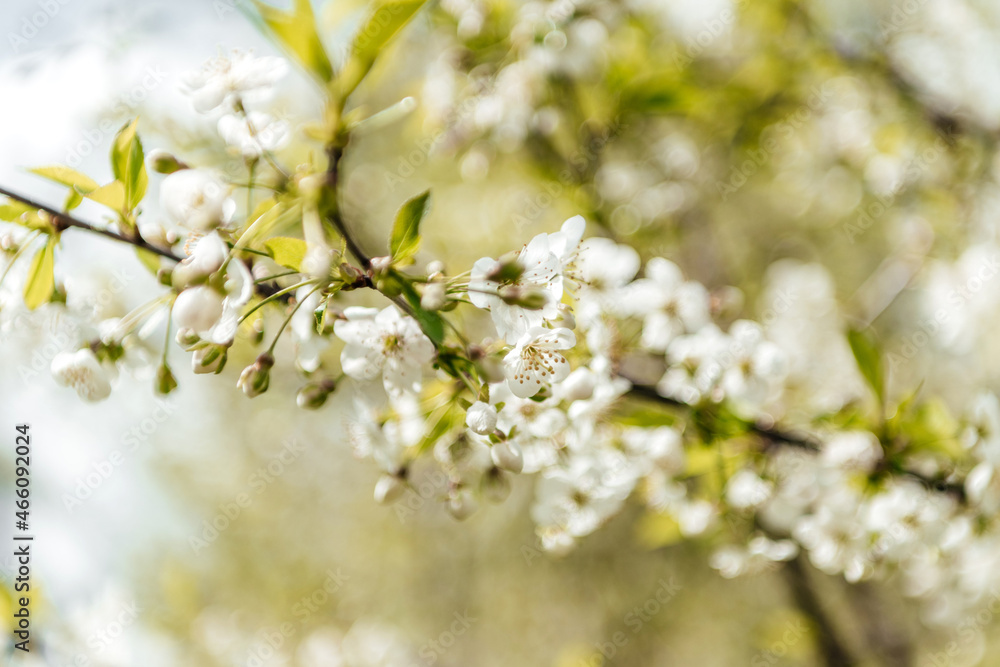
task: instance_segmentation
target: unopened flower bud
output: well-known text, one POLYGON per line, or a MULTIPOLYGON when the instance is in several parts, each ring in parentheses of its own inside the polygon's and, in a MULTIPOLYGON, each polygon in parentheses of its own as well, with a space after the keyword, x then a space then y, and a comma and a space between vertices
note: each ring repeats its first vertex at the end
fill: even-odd
POLYGON ((487 274, 485 279, 503 284, 516 281, 524 273, 524 267, 518 262, 516 253, 508 253, 499 259, 487 274))
POLYGON ((382 504, 388 504, 393 502, 399 498, 404 492, 406 487, 405 480, 399 475, 383 473, 377 481, 374 492, 374 498, 377 503, 382 504))
POLYGON ((343 261, 338 268, 338 272, 340 279, 344 282, 349 284, 354 283, 363 278, 364 274, 357 268, 343 261))
POLYGON ((550 300, 548 293, 542 290, 534 288, 524 288, 516 286, 506 286, 499 289, 499 296, 505 303, 531 310, 538 310, 546 306, 550 300))
POLYGON ((497 422, 497 411, 495 407, 486 403, 481 401, 477 401, 468 409, 466 417, 466 425, 475 433, 482 435, 489 435, 495 431, 497 422))
POLYGON ((222 371, 227 359, 227 351, 226 347, 212 344, 195 350, 192 359, 192 367, 195 374, 205 374, 212 373, 217 374, 222 371))
POLYGON ((467 488, 455 488, 449 494, 447 501, 447 508, 449 512, 455 519, 460 521, 464 520, 473 514, 477 508, 477 503, 472 493, 467 488))
POLYGON ((181 328, 176 331, 175 338, 176 342, 182 347, 188 349, 200 342, 200 338, 195 330, 188 328, 181 328))
POLYGON ((391 269, 392 258, 388 256, 372 257, 370 261, 372 269, 377 273, 382 274, 391 269))
POLYGON ((518 473, 522 472, 524 465, 523 454, 518 445, 506 440, 495 444, 491 449, 491 456, 495 465, 500 468, 514 473, 518 473))
POLYGON ((166 363, 162 363, 157 370, 156 381, 156 391, 162 395, 166 395, 172 392, 178 385, 176 379, 168 365, 166 363))
POLYGON ((268 353, 264 353, 258 357, 255 363, 245 368, 242 373, 238 381, 237 385, 248 397, 253 398, 263 393, 268 389, 269 383, 269 376, 270 370, 274 363, 274 358, 268 353))
POLYGON ((180 328, 191 329, 197 332, 209 331, 219 320, 223 313, 223 297, 219 292, 208 286, 196 286, 183 290, 176 298, 172 311, 174 323, 180 328))
POLYGON ((299 179, 298 184, 299 191, 304 195, 308 197, 313 197, 317 195, 326 184, 326 179, 325 175, 315 174, 309 174, 299 179))
POLYGON ((149 153, 148 158, 149 164, 152 170, 158 173, 165 174, 170 174, 180 170, 188 168, 188 166, 169 153, 161 149, 154 149, 149 153))
POLYGON ((335 388, 335 383, 331 380, 325 380, 320 382, 308 384, 301 388, 297 394, 296 401, 299 407, 305 409, 318 409, 324 405, 329 395, 335 388))
POLYGON ((509 497, 512 488, 509 476, 501 469, 494 467, 485 472, 481 480, 481 491, 484 497, 490 502, 497 504, 501 503, 509 497))
POLYGON ((438 310, 444 306, 446 301, 446 286, 444 283, 437 282, 427 284, 424 288, 423 294, 421 298, 421 307, 426 310, 431 311, 438 310))
POLYGON ((444 274, 445 267, 443 262, 439 260, 433 260, 427 264, 426 271, 430 279, 432 279, 444 274))

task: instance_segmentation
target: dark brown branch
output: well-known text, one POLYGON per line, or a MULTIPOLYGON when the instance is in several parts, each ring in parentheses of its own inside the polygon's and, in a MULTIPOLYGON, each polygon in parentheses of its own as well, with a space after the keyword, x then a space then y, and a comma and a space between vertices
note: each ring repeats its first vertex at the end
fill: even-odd
POLYGON ((795 605, 814 623, 818 647, 824 664, 828 667, 846 667, 857 663, 850 650, 841 638, 839 633, 815 589, 814 583, 800 554, 786 563, 782 570, 790 589, 795 605))
POLYGON ((114 240, 132 245, 139 248, 178 262, 184 259, 176 255, 170 250, 153 245, 144 240, 139 235, 129 236, 110 230, 96 227, 89 223, 82 221, 56 209, 4 188, 0 186, 0 194, 37 210, 43 211, 51 216, 56 231, 62 231, 68 228, 77 228, 101 235, 114 240))
POLYGON ((355 257, 366 271, 371 268, 371 259, 361 248, 347 228, 340 211, 339 204, 339 166, 343 153, 343 147, 336 142, 328 148, 327 187, 330 193, 330 198, 327 216, 345 241, 348 249, 355 257))
MULTIPOLYGON (((770 444, 796 447, 817 453, 821 448, 821 443, 811 435, 790 431, 771 425, 766 425, 759 423, 748 424, 749 431, 765 440, 770 444)), ((963 484, 938 477, 930 477, 914 470, 900 468, 893 470, 919 482, 929 489, 954 495, 963 503, 966 498, 963 484)), ((688 404, 660 395, 655 387, 633 383, 629 395, 658 402, 673 407, 691 409, 688 404)))

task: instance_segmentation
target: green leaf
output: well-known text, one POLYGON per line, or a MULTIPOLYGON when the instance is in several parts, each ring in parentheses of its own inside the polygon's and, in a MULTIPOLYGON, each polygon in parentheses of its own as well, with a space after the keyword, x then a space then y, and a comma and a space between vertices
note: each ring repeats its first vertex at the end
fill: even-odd
POLYGON ((852 330, 848 331, 847 336, 851 349, 861 373, 879 401, 880 405, 884 404, 884 370, 881 350, 870 329, 864 331, 852 330))
POLYGON ((420 325, 424 333, 439 347, 444 341, 444 321, 437 313, 423 309, 420 304, 420 296, 408 279, 392 271, 389 276, 397 282, 402 294, 411 307, 414 317, 420 325))
POLYGON ((316 76, 321 82, 328 83, 333 79, 333 68, 318 32, 310 0, 294 0, 291 11, 279 10, 259 0, 253 0, 259 16, 250 15, 258 24, 262 23, 285 50, 297 60, 308 71, 316 76))
POLYGON ((88 192, 78 191, 82 195, 91 200, 106 206, 119 213, 125 211, 126 198, 126 194, 124 186, 121 182, 116 180, 95 190, 88 192))
POLYGON ((140 262, 153 276, 158 276, 160 267, 161 267, 160 257, 151 251, 141 248, 136 248, 136 254, 140 262))
POLYGON ((274 260, 278 264, 296 271, 300 271, 302 262, 305 256, 307 249, 307 245, 305 241, 301 239, 285 237, 275 237, 266 240, 264 244, 267 249, 269 254, 274 260))
POLYGON ((430 191, 428 190, 404 203, 397 213, 390 238, 390 247, 394 265, 410 264, 420 245, 419 225, 429 209, 429 203, 430 191))
POLYGON ((12 201, 0 206, 0 220, 11 222, 20 223, 20 217, 26 213, 37 211, 36 210, 20 202, 12 201))
POLYGON ((128 206, 127 210, 132 211, 142 200, 149 182, 144 162, 144 153, 141 142, 137 134, 137 126, 138 118, 124 125, 116 136, 111 148, 111 159, 112 169, 116 179, 123 184, 125 195, 124 199, 128 206))
POLYGON ((64 204, 64 210, 68 212, 74 209, 82 203, 84 197, 75 189, 69 189, 66 200, 64 204))
POLYGON ((36 253, 29 268, 24 290, 24 300, 28 309, 32 310, 49 301, 53 293, 55 283, 54 278, 54 253, 56 242, 50 237, 43 248, 36 253))
POLYGON ((426 0, 378 0, 356 33, 348 59, 338 76, 339 94, 343 97, 350 95, 366 76, 373 65, 376 58, 388 43, 413 17, 420 8, 425 4, 426 0))
POLYGON ((94 190, 99 187, 98 183, 86 175, 69 167, 60 165, 53 165, 51 166, 34 168, 30 170, 33 173, 49 180, 71 188, 77 188, 81 191, 85 192, 94 190))

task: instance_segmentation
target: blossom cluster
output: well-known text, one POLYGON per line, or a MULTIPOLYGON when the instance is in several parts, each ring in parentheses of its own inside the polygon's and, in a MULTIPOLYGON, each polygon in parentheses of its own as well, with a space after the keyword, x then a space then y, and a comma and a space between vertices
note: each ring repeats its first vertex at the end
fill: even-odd
MULTIPOLYGON (((587 236, 587 221, 579 215, 499 257, 483 257, 458 274, 435 260, 414 271, 428 195, 416 196, 400 208, 385 257, 364 255, 338 205, 337 163, 350 130, 334 103, 328 167, 309 163, 286 170, 274 155, 290 138, 289 126, 253 106, 263 100, 288 68, 282 59, 238 52, 216 58, 185 82, 195 109, 217 119, 219 136, 245 160, 245 181, 189 164, 161 150, 142 157, 160 175, 161 207, 170 229, 136 220, 136 202, 126 201, 118 225, 120 237, 160 253, 153 269, 163 293, 123 317, 104 318, 77 348, 54 356, 52 376, 90 402, 110 396, 117 373, 160 326, 188 353, 196 374, 223 373, 230 353, 272 341, 239 375, 236 386, 251 399, 267 391, 286 328, 304 384, 295 400, 301 408, 319 409, 333 393, 348 394, 354 416, 347 428, 356 454, 379 468, 375 500, 391 504, 405 492, 419 466, 437 465, 448 479, 440 499, 455 518, 467 519, 485 502, 503 503, 522 476, 535 486, 531 514, 542 549, 564 555, 635 501, 645 509, 657 544, 698 537, 713 545, 712 565, 727 577, 752 573, 805 553, 817 568, 856 581, 899 571, 907 593, 931 601, 929 619, 946 623, 977 603, 996 581, 997 532, 989 519, 1000 507, 1000 404, 990 395, 977 402, 960 449, 941 456, 916 441, 951 442, 959 428, 926 406, 900 401, 895 413, 868 420, 850 409, 872 395, 886 413, 878 357, 860 338, 844 339, 844 325, 830 306, 832 288, 812 268, 771 267, 794 296, 796 324, 745 317, 731 290, 708 288, 667 257, 651 256, 605 235, 587 236), (794 404, 788 397, 820 385, 812 404, 794 404), (363 306, 346 292, 373 293, 363 306), (802 433, 791 434, 777 424, 786 420, 802 433), (233 192, 246 189, 243 211, 233 192)), ((512 35, 520 57, 497 74, 493 91, 476 95, 475 125, 518 140, 552 127, 560 118, 541 98, 542 78, 562 74, 585 78, 617 15, 598 4, 574 3, 566 15, 546 15, 537 3, 524 4, 512 35)), ((444 2, 464 36, 476 35, 483 26, 485 4, 444 2)), ((64 229, 30 207, 14 216, 32 232, 57 237, 64 229)), ((178 386, 164 349, 155 382, 163 394, 178 386)), ((681 140, 672 140, 677 174, 696 157, 681 140)), ((145 189, 144 172, 116 180, 128 197, 145 189)), ((75 175, 73 196, 96 198, 97 190, 75 175)), ((143 155, 139 140, 122 132, 131 154, 143 155)), ((76 298, 67 284, 66 306, 76 298)))

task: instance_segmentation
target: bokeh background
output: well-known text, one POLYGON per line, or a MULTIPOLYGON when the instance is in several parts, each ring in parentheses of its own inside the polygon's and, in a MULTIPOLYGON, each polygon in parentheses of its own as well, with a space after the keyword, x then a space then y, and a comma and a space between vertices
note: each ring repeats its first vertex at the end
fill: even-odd
MULTIPOLYGON (((801 289, 823 308, 789 314, 778 334, 797 339, 814 334, 823 318, 878 325, 888 350, 902 350, 939 300, 974 274, 995 251, 1000 190, 995 146, 1000 120, 1000 3, 960 1, 647 0, 626 5, 648 19, 604 23, 604 34, 571 34, 560 57, 575 84, 535 86, 529 78, 507 83, 530 109, 519 123, 516 108, 491 125, 488 104, 455 114, 463 98, 490 97, 474 85, 517 4, 446 1, 417 19, 362 95, 372 109, 414 96, 418 110, 385 129, 356 137, 347 160, 345 194, 364 242, 376 247, 401 200, 432 185, 436 192, 423 253, 459 266, 508 249, 578 213, 649 255, 668 255, 726 299, 733 314, 757 315, 782 287, 801 289)), ((239 369, 253 357, 231 359, 223 375, 193 377, 177 349, 180 389, 164 399, 153 394, 151 374, 140 366, 122 368, 110 400, 86 405, 48 376, 50 359, 86 333, 72 316, 72 299, 27 316, 5 292, 0 368, 3 428, 27 421, 33 432, 34 647, 29 657, 0 651, 2 665, 351 665, 816 665, 817 632, 796 598, 796 575, 777 571, 726 581, 707 565, 711 545, 670 542, 631 509, 561 559, 539 553, 528 514, 532 485, 520 479, 511 500, 458 524, 442 509, 440 484, 430 470, 417 470, 415 490, 388 508, 371 500, 377 470, 353 459, 344 426, 352 405, 337 399, 316 413, 296 409, 293 396, 301 381, 280 364, 270 392, 250 402, 234 388, 239 369), (620 631, 628 640, 608 649, 620 631)), ((139 116, 146 149, 163 145, 195 160, 222 145, 179 90, 180 76, 232 47, 275 52, 234 1, 6 0, 0 10, 0 183, 56 204, 62 192, 25 172, 25 167, 68 162, 100 180, 110 178, 100 121, 139 116)), ((891 376, 897 391, 924 381, 957 414, 976 388, 996 386, 998 285, 977 291, 891 376)), ((804 568, 825 610, 855 643, 877 631, 899 650, 866 664, 933 665, 954 633, 925 625, 890 582, 852 587, 804 568)), ((106 317, 123 314, 155 285, 129 251, 81 234, 66 235, 62 280, 101 296, 92 307, 106 317)), ((841 407, 862 389, 844 341, 816 337, 797 363, 805 369, 790 394, 810 410, 841 407)), ((280 89, 274 110, 296 125, 315 117, 322 101, 298 73, 280 89)), ((337 0, 315 4, 332 51, 348 36, 361 4, 337 0)), ((948 664, 1000 664, 991 618, 948 664)), ((13 454, 0 457, 2 507, 12 506, 13 454)), ((1 610, 8 604, 13 564, 3 546, 1 610)), ((613 16, 619 2, 584 3, 595 17, 613 16)), ((313 150, 303 142, 281 154, 292 165, 313 150)), ((78 216, 99 221, 102 211, 85 202, 78 216)), ((158 217, 154 196, 144 215, 158 217)))

